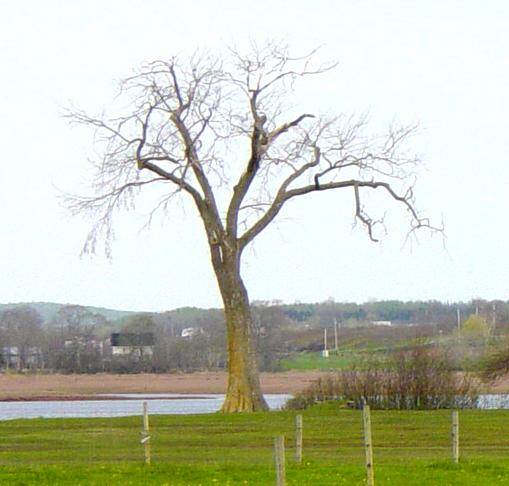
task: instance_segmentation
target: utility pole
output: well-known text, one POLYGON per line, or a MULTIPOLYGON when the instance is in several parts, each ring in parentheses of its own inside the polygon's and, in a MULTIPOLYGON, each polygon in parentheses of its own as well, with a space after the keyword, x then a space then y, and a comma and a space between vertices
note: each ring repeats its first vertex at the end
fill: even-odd
POLYGON ((327 328, 324 328, 324 349, 322 352, 322 356, 326 358, 330 357, 329 356, 329 352, 327 348, 327 328))
POLYGON ((492 327, 491 331, 493 335, 494 334, 496 325, 496 305, 494 301, 492 304, 492 327))
POLYGON ((334 330, 335 346, 335 350, 337 353, 338 349, 338 325, 336 317, 334 320, 334 330))
POLYGON ((457 309, 457 325, 458 333, 460 332, 461 320, 461 313, 459 307, 457 309))

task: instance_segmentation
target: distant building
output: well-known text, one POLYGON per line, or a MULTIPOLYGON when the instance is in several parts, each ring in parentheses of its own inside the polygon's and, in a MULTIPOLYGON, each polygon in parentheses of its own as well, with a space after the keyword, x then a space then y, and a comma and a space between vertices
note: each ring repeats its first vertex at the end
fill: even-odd
POLYGON ((204 332, 201 328, 197 328, 189 327, 190 328, 186 328, 182 329, 181 333, 181 337, 184 338, 190 338, 198 335, 204 332))
POLYGON ((66 339, 64 342, 64 348, 77 348, 90 351, 95 350, 102 356, 104 353, 104 342, 94 337, 77 336, 70 339, 66 339))
POLYGON ((381 321, 372 321, 371 324, 375 326, 392 326, 392 321, 385 321, 379 320, 381 321))
POLYGON ((149 357, 153 355, 153 349, 155 342, 154 335, 151 333, 112 333, 110 339, 112 355, 121 356, 132 356, 141 357, 145 356, 149 357))
POLYGON ((19 369, 21 366, 20 353, 19 355, 18 347, 14 346, 7 346, 2 349, 3 360, 7 368, 19 369))
POLYGON ((9 368, 20 370, 24 367, 35 368, 41 366, 43 358, 42 357, 42 350, 37 347, 31 347, 25 348, 23 355, 22 354, 17 346, 8 346, 2 348, 1 352, 5 366, 9 368))

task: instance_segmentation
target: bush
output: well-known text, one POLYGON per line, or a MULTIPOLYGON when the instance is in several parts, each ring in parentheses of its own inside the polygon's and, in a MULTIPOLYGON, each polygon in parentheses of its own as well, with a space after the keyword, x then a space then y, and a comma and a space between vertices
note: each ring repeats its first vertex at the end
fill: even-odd
POLYGON ((454 372, 450 361, 446 356, 421 348, 416 348, 410 351, 401 352, 393 356, 389 361, 382 364, 373 362, 369 363, 361 369, 339 372, 318 380, 305 390, 287 402, 286 409, 302 409, 319 402, 342 399, 348 401, 352 407, 361 408, 364 402, 374 409, 429 409, 452 408, 471 408, 476 406, 478 395, 472 381, 465 375, 461 376, 454 372))
POLYGON ((488 381, 492 381, 500 377, 509 373, 509 343, 506 343, 503 347, 495 351, 486 358, 482 364, 482 371, 481 375, 484 380, 488 381))
POLYGON ((469 316, 467 320, 461 325, 460 334, 461 338, 472 344, 485 342, 488 338, 490 334, 490 328, 488 324, 485 319, 481 317, 474 314, 469 316))

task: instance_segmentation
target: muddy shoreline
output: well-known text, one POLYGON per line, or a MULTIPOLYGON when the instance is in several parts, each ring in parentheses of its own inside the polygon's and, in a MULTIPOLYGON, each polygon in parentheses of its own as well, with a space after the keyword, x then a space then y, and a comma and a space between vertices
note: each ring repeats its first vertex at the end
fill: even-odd
MULTIPOLYGON (((184 394, 199 397, 204 394, 222 394, 226 391, 227 377, 226 372, 197 372, 195 373, 151 374, 146 373, 129 375, 99 373, 94 375, 32 374, 0 374, 0 401, 98 400, 111 400, 116 398, 103 395, 106 394, 184 394)), ((263 392, 269 394, 295 394, 320 377, 329 373, 321 371, 289 371, 276 373, 261 373, 261 383, 263 392)), ((489 385, 481 385, 481 393, 509 393, 509 376, 500 379, 489 385)))
MULTIPOLYGON (((149 374, 120 375, 116 374, 73 375, 55 374, 0 374, 0 401, 43 400, 110 400, 115 398, 99 396, 103 394, 118 394, 135 393, 148 394, 157 393, 198 395, 203 394, 221 394, 225 392, 227 383, 227 376, 225 372, 199 372, 195 373, 149 374)), ((261 380, 263 393, 276 394, 293 394, 305 388, 312 382, 327 373, 316 371, 303 372, 295 371, 276 373, 261 373, 261 380)))

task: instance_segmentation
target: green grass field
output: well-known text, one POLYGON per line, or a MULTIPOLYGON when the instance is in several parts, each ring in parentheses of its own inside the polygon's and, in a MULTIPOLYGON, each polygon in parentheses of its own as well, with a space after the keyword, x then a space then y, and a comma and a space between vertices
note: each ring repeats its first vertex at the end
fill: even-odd
POLYGON ((280 361, 280 366, 283 371, 292 370, 306 371, 311 370, 335 370, 351 368, 354 364, 358 364, 360 360, 365 359, 365 354, 352 350, 340 350, 339 352, 330 354, 328 358, 323 358, 320 352, 305 352, 295 353, 280 361))
MULTIPOLYGON (((397 352, 406 350, 416 347, 428 345, 429 340, 418 338, 414 339, 402 339, 389 342, 385 340, 373 340, 369 342, 351 340, 351 342, 340 345, 337 351, 331 350, 328 358, 324 358, 320 351, 304 351, 292 353, 279 362, 282 371, 295 370, 303 371, 316 370, 324 370, 322 371, 351 369, 355 367, 362 367, 363 363, 370 363, 370 367, 376 366, 376 362, 381 365, 397 352)), ((437 348, 452 357, 457 357, 453 362, 454 366, 461 370, 477 372, 482 369, 483 360, 486 352, 486 348, 473 346, 463 343, 458 343, 454 336, 444 336, 434 342, 437 348)))
POLYGON ((391 351, 384 347, 374 347, 365 349, 345 348, 341 348, 337 351, 331 351, 328 358, 324 358, 320 352, 300 352, 291 354, 290 356, 281 360, 280 366, 283 371, 294 370, 304 371, 315 370, 339 370, 350 369, 369 360, 377 359, 379 363, 383 363, 391 351))
MULTIPOLYGON (((364 484, 364 477, 361 417, 360 411, 341 409, 331 404, 323 404, 304 411, 304 458, 302 466, 293 462, 294 412, 259 413, 246 415, 151 416, 152 438, 152 466, 143 465, 143 451, 140 443, 141 417, 106 419, 37 419, 0 422, 0 483, 12 485, 33 484, 86 484, 249 485, 274 484, 273 451, 273 437, 282 434, 286 436, 288 485, 364 484)), ((461 460, 459 465, 451 464, 450 429, 450 411, 372 411, 372 419, 376 485, 484 485, 509 484, 509 436, 506 432, 509 421, 509 411, 460 411, 461 460)))

